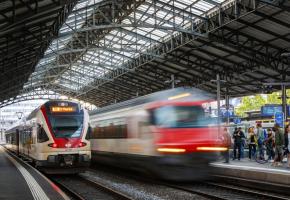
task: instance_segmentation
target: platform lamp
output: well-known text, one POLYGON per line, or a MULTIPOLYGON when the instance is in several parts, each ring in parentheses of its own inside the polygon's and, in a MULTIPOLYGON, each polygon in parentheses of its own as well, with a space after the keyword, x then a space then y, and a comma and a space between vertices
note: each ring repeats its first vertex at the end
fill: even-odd
MULTIPOLYGON (((16 132, 16 137, 17 151, 17 155, 19 155, 19 131, 21 130, 17 129, 16 132)), ((24 115, 24 113, 20 111, 16 112, 16 114, 19 120, 21 120, 24 115)), ((24 124, 22 127, 22 131, 24 131, 24 124)))
POLYGON ((17 112, 16 113, 16 114, 19 120, 23 117, 24 113, 20 111, 19 111, 17 112))

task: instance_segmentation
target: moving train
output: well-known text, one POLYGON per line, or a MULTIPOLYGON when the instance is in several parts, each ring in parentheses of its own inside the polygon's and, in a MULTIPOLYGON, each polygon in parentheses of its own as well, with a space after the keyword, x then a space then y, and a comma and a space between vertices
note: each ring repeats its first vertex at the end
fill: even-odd
POLYGON ((228 151, 228 145, 225 134, 222 127, 217 124, 217 120, 210 116, 210 111, 206 107, 215 97, 198 89, 190 88, 177 88, 156 93, 95 110, 90 113, 92 132, 91 138, 92 160, 93 163, 99 163, 141 171, 169 180, 198 180, 203 179, 209 174, 209 163, 222 158, 222 154, 228 151))
POLYGON ((55 100, 53 101, 48 101, 32 112, 28 117, 21 120, 20 122, 10 129, 6 131, 6 147, 20 156, 30 160, 38 168, 46 173, 76 173, 84 171, 85 168, 89 166, 91 157, 90 142, 88 138, 89 124, 89 117, 88 112, 77 103, 68 101, 55 100))

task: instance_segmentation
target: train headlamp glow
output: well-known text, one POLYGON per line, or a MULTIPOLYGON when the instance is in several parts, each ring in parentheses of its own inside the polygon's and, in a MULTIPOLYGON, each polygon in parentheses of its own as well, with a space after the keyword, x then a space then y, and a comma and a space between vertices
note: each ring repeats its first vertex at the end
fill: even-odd
POLYGON ((51 108, 51 112, 75 112, 76 110, 76 108, 71 106, 54 106, 52 107, 51 108))
POLYGON ((173 100, 182 98, 187 97, 191 95, 190 93, 185 93, 181 94, 174 96, 169 97, 168 100, 173 100))
POLYGON ((229 149, 226 147, 197 147, 197 150, 200 151, 226 151, 229 149))
POLYGON ((173 153, 182 153, 186 151, 185 149, 177 148, 159 148, 156 150, 160 152, 173 153))

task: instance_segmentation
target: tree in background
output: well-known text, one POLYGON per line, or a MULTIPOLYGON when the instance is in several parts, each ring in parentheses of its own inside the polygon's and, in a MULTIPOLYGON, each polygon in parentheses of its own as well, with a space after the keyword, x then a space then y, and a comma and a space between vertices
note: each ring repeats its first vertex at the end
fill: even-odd
POLYGON ((245 112, 249 111, 260 110, 261 106, 265 104, 267 102, 265 98, 261 95, 256 95, 254 96, 249 96, 243 97, 241 102, 242 102, 235 110, 236 115, 243 117, 245 116, 245 112))
MULTIPOLYGON (((251 96, 242 97, 241 103, 235 110, 236 115, 243 117, 245 117, 245 112, 249 111, 260 110, 262 106, 263 106, 266 104, 282 104, 281 96, 281 92, 274 92, 271 94, 262 94, 251 96)), ((290 90, 287 90, 287 96, 290 97, 290 90)), ((288 99, 287 100, 287 104, 290 104, 290 98, 288 99)))

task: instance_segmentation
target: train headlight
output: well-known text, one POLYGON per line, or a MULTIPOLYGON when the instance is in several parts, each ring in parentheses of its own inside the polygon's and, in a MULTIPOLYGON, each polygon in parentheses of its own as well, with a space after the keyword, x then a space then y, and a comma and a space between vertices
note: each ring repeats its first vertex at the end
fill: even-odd
POLYGON ((226 151, 229 149, 226 147, 197 147, 197 150, 200 151, 226 151))
POLYGON ((167 153, 183 153, 187 150, 180 148, 158 148, 157 151, 167 153))
POLYGON ((57 148, 59 146, 55 143, 51 143, 49 144, 48 145, 48 146, 53 148, 57 148))
POLYGON ((80 142, 78 146, 81 147, 83 147, 87 145, 85 142, 80 142))

